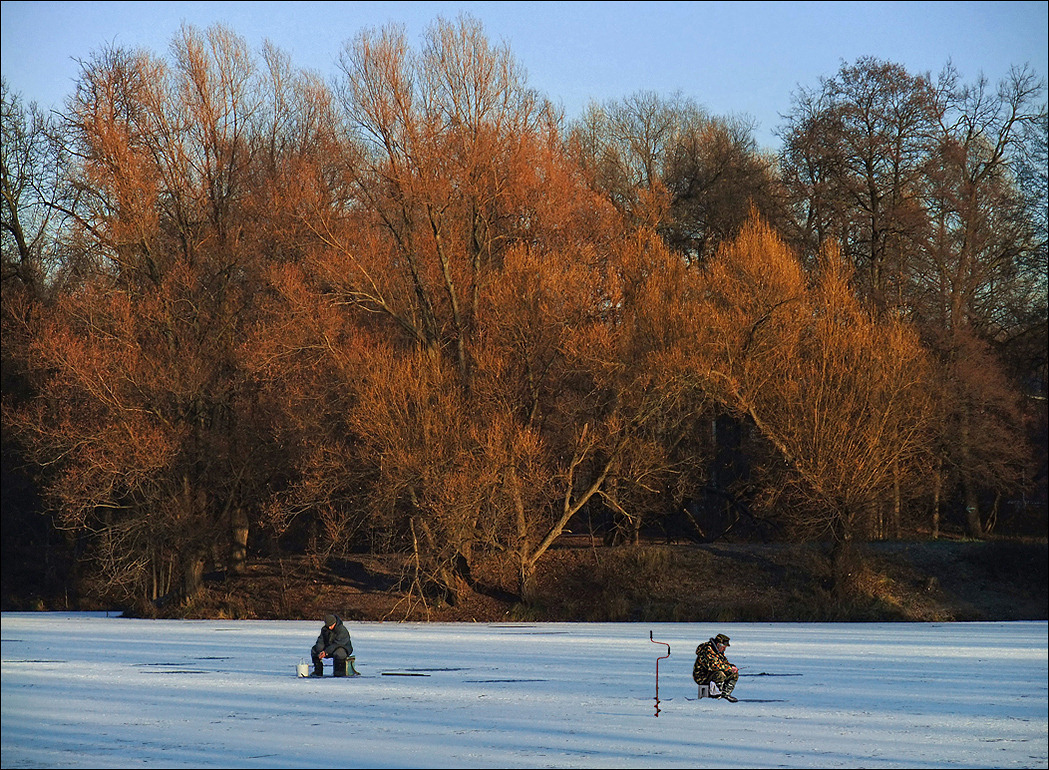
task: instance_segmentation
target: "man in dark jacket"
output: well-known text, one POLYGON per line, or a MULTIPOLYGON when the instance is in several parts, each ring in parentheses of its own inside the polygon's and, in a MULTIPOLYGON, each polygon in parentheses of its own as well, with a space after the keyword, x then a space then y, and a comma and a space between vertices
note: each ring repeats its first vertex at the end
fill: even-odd
POLYGON ((729 663, 725 655, 725 649, 731 644, 728 636, 719 633, 714 637, 698 646, 696 650, 696 659, 693 671, 693 679, 700 685, 712 683, 717 684, 721 692, 720 697, 734 703, 739 700, 731 695, 732 691, 736 685, 739 675, 737 667, 729 663))
POLYGON ((347 660, 353 651, 350 635, 340 618, 332 614, 327 614, 324 620, 324 624, 311 652, 314 669, 310 676, 317 677, 323 676, 323 658, 332 658, 333 666, 333 676, 347 676, 347 660))

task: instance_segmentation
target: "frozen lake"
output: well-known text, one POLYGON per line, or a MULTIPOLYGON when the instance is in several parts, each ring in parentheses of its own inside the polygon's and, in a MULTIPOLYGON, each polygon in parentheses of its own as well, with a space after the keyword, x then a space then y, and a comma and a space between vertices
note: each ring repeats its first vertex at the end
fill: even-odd
POLYGON ((349 623, 361 678, 299 679, 295 672, 320 630, 321 622, 135 620, 94 613, 4 613, 2 619, 2 765, 4 769, 28 767, 452 767, 747 767, 1035 768, 1047 766, 1047 622, 911 624, 705 623, 505 624, 349 623), (737 703, 697 699, 691 676, 695 647, 720 631, 733 638, 727 657, 741 669, 737 703))

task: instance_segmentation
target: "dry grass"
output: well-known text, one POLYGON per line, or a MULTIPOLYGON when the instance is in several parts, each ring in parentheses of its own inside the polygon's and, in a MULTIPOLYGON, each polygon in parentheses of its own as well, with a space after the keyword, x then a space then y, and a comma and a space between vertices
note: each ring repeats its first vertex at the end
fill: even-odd
POLYGON ((537 583, 528 603, 517 602, 507 592, 506 575, 477 564, 475 590, 465 591, 455 605, 423 605, 399 593, 400 560, 394 556, 361 556, 316 567, 303 560, 257 562, 242 576, 209 580, 205 592, 191 604, 167 613, 187 617, 315 619, 332 610, 349 620, 520 621, 784 622, 795 621, 949 621, 1047 619, 1047 543, 940 542, 880 543, 863 547, 848 591, 834 590, 826 548, 820 544, 730 545, 647 545, 615 548, 575 546, 552 549, 542 560, 537 583))

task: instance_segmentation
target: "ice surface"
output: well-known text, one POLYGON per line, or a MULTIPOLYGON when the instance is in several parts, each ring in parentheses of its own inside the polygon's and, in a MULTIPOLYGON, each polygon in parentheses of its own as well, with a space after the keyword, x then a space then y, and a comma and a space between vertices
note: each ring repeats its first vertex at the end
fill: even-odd
POLYGON ((2 618, 2 768, 30 767, 428 767, 743 767, 1029 768, 1047 766, 1047 623, 828 624, 738 623, 480 624, 348 623, 361 678, 297 678, 296 663, 306 660, 322 622, 145 620, 110 617, 103 613, 4 613, 2 618), (737 703, 699 699, 690 675, 696 646, 720 631, 733 638, 727 657, 741 669, 737 703))

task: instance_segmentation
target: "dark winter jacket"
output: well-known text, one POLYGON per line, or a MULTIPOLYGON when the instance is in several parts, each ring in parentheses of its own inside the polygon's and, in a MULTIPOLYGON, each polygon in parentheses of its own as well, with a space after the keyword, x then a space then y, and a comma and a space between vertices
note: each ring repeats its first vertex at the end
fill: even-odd
POLYGON ((701 684, 710 680, 711 676, 717 672, 722 672, 728 676, 734 676, 736 673, 724 654, 718 651, 716 642, 712 639, 697 646, 696 653, 696 659, 693 671, 693 678, 696 682, 701 684))
POLYGON ((323 626, 312 651, 316 653, 324 652, 327 657, 332 657, 336 649, 341 648, 345 649, 347 655, 351 655, 353 650, 349 632, 344 625, 342 620, 336 616, 336 623, 330 630, 327 626, 323 626))

